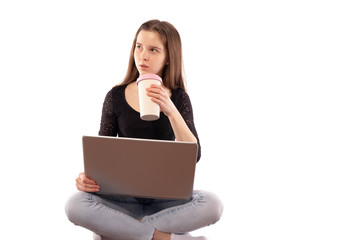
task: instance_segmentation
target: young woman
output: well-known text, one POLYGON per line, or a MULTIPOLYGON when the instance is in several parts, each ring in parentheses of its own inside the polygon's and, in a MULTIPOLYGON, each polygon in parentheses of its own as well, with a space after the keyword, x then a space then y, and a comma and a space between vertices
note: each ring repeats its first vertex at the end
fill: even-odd
MULTIPOLYGON (((194 124, 191 102, 185 90, 182 68, 182 53, 180 36, 175 28, 170 23, 156 20, 151 20, 141 25, 136 34, 132 46, 127 73, 123 82, 109 91, 106 96, 103 106, 99 135, 183 141, 194 142, 198 144, 198 161, 201 151, 199 139, 194 124), (139 76, 148 73, 157 74, 163 78, 163 86, 152 85, 147 90, 147 95, 160 106, 161 114, 159 119, 155 121, 144 121, 140 119, 138 93, 136 81, 139 76)), ((66 212, 69 220, 75 224, 86 228, 94 232, 94 237, 99 239, 140 240, 184 240, 207 239, 203 237, 192 237, 185 233, 216 223, 220 219, 223 208, 222 204, 216 195, 203 191, 194 191, 191 199, 186 201, 176 200, 145 199, 126 196, 113 196, 96 194, 100 187, 92 180, 86 177, 84 173, 80 173, 76 180, 76 186, 79 191, 70 198, 66 205, 66 212)))

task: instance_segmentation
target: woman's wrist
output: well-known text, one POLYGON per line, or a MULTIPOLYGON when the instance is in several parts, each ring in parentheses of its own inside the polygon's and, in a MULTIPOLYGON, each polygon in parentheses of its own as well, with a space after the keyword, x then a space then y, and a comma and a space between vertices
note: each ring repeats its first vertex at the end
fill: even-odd
POLYGON ((187 125, 179 111, 176 110, 173 114, 169 115, 168 117, 177 141, 180 141, 193 142, 197 143, 197 139, 196 138, 190 130, 187 125))
POLYGON ((180 113, 175 106, 175 110, 174 108, 171 112, 170 111, 167 116, 169 119, 171 123, 172 120, 176 120, 176 118, 182 118, 181 114, 180 113))

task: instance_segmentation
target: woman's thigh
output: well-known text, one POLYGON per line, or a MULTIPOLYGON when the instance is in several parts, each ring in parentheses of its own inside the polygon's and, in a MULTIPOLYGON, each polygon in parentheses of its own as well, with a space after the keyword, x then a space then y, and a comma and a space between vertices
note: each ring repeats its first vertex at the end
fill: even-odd
POLYGON ((150 213, 155 212, 152 214, 146 214, 143 220, 151 224, 160 231, 178 233, 183 233, 188 232, 213 224, 219 220, 223 211, 223 205, 220 199, 215 194, 204 191, 194 191, 191 199, 187 201, 177 201, 155 200, 150 205, 146 207, 145 213, 150 213))
POLYGON ((117 211, 136 219, 141 219, 144 215, 144 213, 142 205, 138 203, 134 197, 121 196, 99 195, 91 193, 83 192, 77 192, 69 199, 66 205, 66 211, 70 219, 72 215, 81 215, 81 212, 85 212, 88 214, 94 213, 95 214, 106 214, 107 211, 117 211))
POLYGON ((139 220, 143 215, 143 206, 137 202, 135 198, 131 198, 122 196, 105 196, 82 192, 78 192, 69 199, 66 205, 66 212, 69 219, 71 221, 76 225, 81 226, 109 239, 151 239, 154 231, 154 227, 148 224, 143 223, 139 220))

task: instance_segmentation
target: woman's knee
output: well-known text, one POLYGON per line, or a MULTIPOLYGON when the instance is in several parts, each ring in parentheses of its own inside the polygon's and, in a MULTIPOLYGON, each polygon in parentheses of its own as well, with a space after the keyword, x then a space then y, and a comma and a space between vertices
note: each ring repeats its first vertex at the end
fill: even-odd
POLYGON ((217 222, 221 217, 223 212, 223 204, 219 197, 215 194, 210 192, 204 191, 198 191, 197 195, 198 195, 197 201, 203 206, 203 211, 206 216, 208 220, 209 224, 213 224, 217 222))
POLYGON ((65 208, 65 212, 67 216, 70 221, 77 225, 77 223, 81 214, 81 213, 84 209, 84 206, 83 206, 86 201, 83 200, 89 199, 88 195, 90 194, 83 192, 77 192, 70 197, 66 203, 65 208))

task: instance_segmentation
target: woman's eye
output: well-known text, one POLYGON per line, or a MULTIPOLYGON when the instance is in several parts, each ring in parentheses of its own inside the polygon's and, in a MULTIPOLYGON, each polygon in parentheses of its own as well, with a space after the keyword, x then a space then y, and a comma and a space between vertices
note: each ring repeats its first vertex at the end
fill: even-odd
POLYGON ((151 51, 155 53, 156 52, 158 52, 157 49, 151 49, 151 51))

